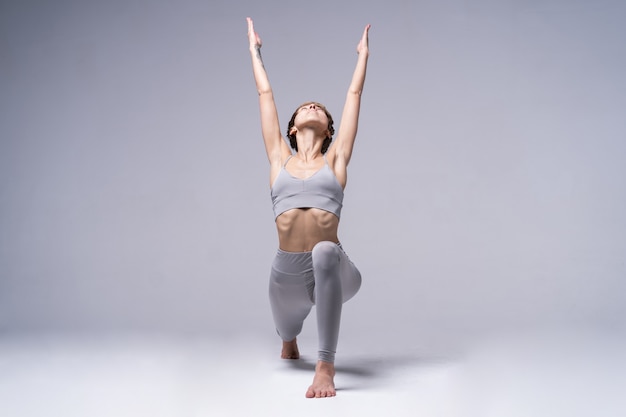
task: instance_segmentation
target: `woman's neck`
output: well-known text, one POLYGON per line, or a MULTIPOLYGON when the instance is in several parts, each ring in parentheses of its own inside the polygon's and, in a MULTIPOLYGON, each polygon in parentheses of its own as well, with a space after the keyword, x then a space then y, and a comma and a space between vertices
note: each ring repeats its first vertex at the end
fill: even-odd
POLYGON ((298 132, 297 137, 298 153, 297 151, 298 158, 306 162, 313 160, 321 155, 321 149, 324 139, 312 129, 305 129, 298 132))

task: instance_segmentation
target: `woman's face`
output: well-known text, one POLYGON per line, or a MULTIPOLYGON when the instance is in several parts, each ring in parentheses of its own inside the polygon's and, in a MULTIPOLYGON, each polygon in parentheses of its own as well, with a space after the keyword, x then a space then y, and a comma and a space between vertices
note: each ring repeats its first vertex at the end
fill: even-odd
POLYGON ((312 124, 320 124, 323 129, 327 128, 329 120, 324 107, 320 103, 310 102, 312 103, 307 103, 298 108, 294 122, 295 127, 303 126, 309 126, 312 124))

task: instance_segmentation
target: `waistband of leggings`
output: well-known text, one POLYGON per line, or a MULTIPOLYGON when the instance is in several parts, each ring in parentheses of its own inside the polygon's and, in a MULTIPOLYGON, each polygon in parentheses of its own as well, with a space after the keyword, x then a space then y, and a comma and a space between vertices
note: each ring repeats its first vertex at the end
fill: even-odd
MULTIPOLYGON (((279 248, 277 248, 277 253, 283 255, 309 255, 313 252, 311 251, 305 251, 297 252, 285 251, 279 248)), ((341 242, 337 242, 336 244, 339 248, 343 250, 343 246, 342 246, 341 242)))

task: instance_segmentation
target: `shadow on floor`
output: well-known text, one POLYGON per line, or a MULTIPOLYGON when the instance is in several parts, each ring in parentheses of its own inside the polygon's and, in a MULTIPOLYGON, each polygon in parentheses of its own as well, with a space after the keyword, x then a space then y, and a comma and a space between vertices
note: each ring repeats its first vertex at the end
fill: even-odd
MULTIPOLYGON (((418 373, 420 367, 432 366, 449 363, 451 359, 405 355, 390 354, 385 356, 381 355, 357 356, 336 361, 336 374, 345 382, 336 388, 340 390, 361 389, 379 387, 383 385, 388 385, 390 379, 396 379, 400 375, 408 375, 414 370, 418 373)), ((314 372, 317 358, 302 356, 297 360, 284 360, 286 366, 291 369, 310 372, 314 372)))

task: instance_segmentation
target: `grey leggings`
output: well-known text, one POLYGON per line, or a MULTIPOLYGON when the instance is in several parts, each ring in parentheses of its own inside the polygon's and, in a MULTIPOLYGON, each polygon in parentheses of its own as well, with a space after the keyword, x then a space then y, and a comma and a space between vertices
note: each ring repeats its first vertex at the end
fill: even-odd
POLYGON ((328 241, 322 241, 315 245, 311 252, 287 252, 279 249, 272 265, 270 277, 269 290, 270 302, 275 325, 278 333, 284 341, 291 341, 300 333, 304 321, 314 304, 316 308, 319 344, 318 359, 327 362, 334 362, 339 332, 342 304, 354 296, 361 286, 361 274, 342 249, 341 245, 328 241))

